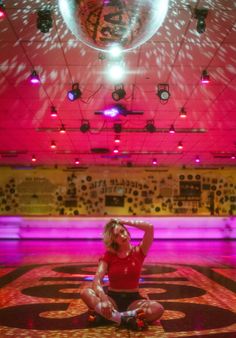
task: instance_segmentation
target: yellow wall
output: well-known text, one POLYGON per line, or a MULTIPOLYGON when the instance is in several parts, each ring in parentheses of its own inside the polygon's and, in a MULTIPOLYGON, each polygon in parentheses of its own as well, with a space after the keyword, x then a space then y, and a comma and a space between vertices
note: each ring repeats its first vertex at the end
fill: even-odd
POLYGON ((107 167, 97 167, 85 169, 69 170, 65 168, 49 169, 37 168, 29 170, 25 169, 17 169, 2 167, 0 171, 0 215, 97 215, 101 216, 108 215, 135 215, 139 216, 172 215, 234 215, 236 211, 236 172, 234 168, 210 170, 204 169, 154 169, 121 167, 117 168, 107 167))

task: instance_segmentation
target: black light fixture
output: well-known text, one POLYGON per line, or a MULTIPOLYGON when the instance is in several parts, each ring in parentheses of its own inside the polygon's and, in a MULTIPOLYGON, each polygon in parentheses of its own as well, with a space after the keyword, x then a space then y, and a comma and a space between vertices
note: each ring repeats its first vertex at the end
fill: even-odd
POLYGON ((53 117, 54 118, 58 116, 57 110, 55 106, 51 106, 51 117, 53 117))
POLYGON ((35 155, 33 153, 31 160, 32 162, 36 162, 37 160, 35 155))
POLYGON ((146 125, 145 128, 149 133, 154 133, 156 130, 156 126, 155 128, 154 121, 152 120, 148 120, 146 125))
POLYGON ((1 0, 0 1, 0 20, 2 18, 6 15, 5 12, 5 6, 1 0))
POLYGON ((173 124, 172 124, 169 129, 169 133, 172 134, 176 133, 175 132, 175 129, 173 124))
POLYGON ((117 134, 121 133, 122 129, 122 124, 120 123, 114 123, 113 128, 116 134, 117 132, 117 134))
POLYGON ((197 26, 196 28, 198 33, 201 34, 205 32, 206 26, 205 20, 208 14, 208 10, 206 9, 195 9, 194 12, 194 18, 197 19, 197 26))
POLYGON ((83 133, 85 133, 89 131, 90 130, 90 126, 89 121, 83 121, 80 127, 80 131, 83 133))
POLYGON ((114 101, 118 101, 124 98, 126 94, 126 92, 125 92, 123 84, 118 84, 120 85, 115 85, 115 89, 112 94, 112 97, 114 101))
POLYGON ((169 86, 169 85, 164 83, 160 83, 159 85, 158 83, 157 93, 156 93, 157 95, 160 99, 161 103, 165 104, 166 103, 167 103, 170 97, 169 86))
POLYGON ((43 33, 48 33, 49 31, 52 27, 53 26, 53 22, 51 14, 51 10, 50 9, 47 9, 43 10, 39 10, 37 14, 38 14, 37 23, 37 29, 38 29, 43 33))
POLYGON ((186 118, 187 117, 187 113, 184 107, 183 106, 180 110, 179 115, 181 118, 186 118))
POLYGON ((40 83, 40 79, 38 73, 37 74, 36 70, 32 70, 32 71, 30 75, 30 82, 33 84, 38 84, 40 83))
POLYGON ((201 83, 204 84, 208 84, 210 81, 210 77, 207 70, 206 69, 202 71, 201 78, 201 83))
POLYGON ((63 124, 61 124, 60 130, 59 130, 61 134, 65 134, 66 132, 65 125, 63 124))
POLYGON ((72 88, 69 92, 68 90, 67 96, 70 101, 74 101, 79 98, 80 98, 82 94, 80 89, 79 88, 79 83, 74 83, 73 85, 72 83, 72 88))

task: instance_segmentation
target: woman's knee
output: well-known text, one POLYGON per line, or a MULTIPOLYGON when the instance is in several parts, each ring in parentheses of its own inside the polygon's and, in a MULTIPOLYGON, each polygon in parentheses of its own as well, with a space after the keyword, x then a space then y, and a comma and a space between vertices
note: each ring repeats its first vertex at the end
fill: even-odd
POLYGON ((95 295, 94 291, 90 288, 85 288, 81 290, 80 295, 81 299, 86 302, 90 299, 95 296, 95 295))
POLYGON ((155 301, 150 301, 150 302, 145 312, 146 312, 146 319, 150 322, 156 321, 156 320, 160 319, 163 314, 164 310, 163 306, 157 302, 155 301))

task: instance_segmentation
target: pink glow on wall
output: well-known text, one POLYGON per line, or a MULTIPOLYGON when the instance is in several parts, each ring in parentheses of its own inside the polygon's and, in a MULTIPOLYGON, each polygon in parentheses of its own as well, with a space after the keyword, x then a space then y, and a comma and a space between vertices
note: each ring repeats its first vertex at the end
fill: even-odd
MULTIPOLYGON (((25 239, 29 238, 42 239, 54 238, 59 239, 89 239, 102 238, 103 228, 111 217, 22 217, 9 217, 0 217, 0 238, 17 239, 25 239)), ((155 231, 154 236, 155 239, 236 239, 236 217, 179 217, 154 217, 138 218, 136 219, 150 221, 154 226, 155 231)), ((135 228, 129 227, 132 237, 139 239, 142 235, 142 231, 135 228)), ((131 219, 128 216, 124 219, 131 219)))

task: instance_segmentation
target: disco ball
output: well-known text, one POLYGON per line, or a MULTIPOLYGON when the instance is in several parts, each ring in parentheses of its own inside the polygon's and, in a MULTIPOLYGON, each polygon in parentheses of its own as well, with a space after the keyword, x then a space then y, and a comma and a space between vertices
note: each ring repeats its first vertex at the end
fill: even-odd
POLYGON ((133 49, 144 43, 152 37, 161 25, 167 13, 169 0, 81 0, 58 0, 61 14, 67 26, 76 37, 88 46, 101 51, 108 51, 111 46, 118 45, 125 51, 133 49))

